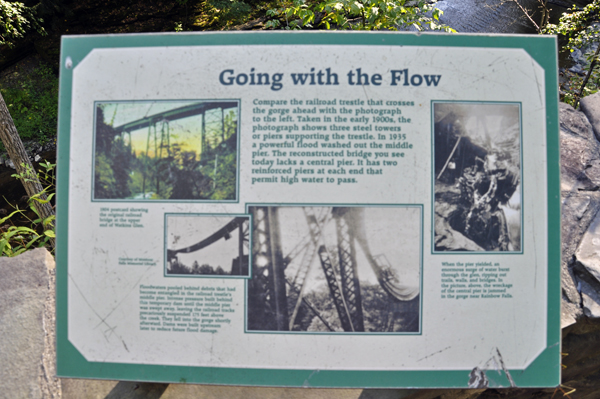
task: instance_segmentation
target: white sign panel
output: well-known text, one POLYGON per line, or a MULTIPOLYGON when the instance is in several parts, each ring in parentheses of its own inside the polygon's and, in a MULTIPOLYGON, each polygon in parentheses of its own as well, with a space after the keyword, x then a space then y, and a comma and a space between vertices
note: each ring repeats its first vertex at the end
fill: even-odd
POLYGON ((369 379, 378 378, 374 386, 539 386, 559 383, 558 312, 559 290, 557 120, 556 73, 554 39, 538 37, 493 37, 385 34, 250 34, 154 35, 64 38, 61 84, 59 175, 59 311, 59 374, 64 376, 263 385, 314 386, 373 386, 369 379), (107 363, 121 367, 117 373, 101 367, 107 363))

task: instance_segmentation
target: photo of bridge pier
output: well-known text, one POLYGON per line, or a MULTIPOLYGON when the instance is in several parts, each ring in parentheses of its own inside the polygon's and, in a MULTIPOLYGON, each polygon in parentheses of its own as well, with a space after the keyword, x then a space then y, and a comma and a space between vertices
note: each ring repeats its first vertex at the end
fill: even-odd
POLYGON ((195 200, 232 201, 237 200, 238 172, 239 100, 195 100, 191 101, 128 101, 95 103, 95 126, 93 200, 149 201, 154 200, 195 200))
POLYGON ((420 308, 422 245, 422 207, 417 206, 266 206, 248 206, 248 210, 252 217, 252 277, 247 283, 247 331, 262 331, 330 333, 418 333, 420 329, 420 308))
POLYGON ((249 232, 250 218, 246 215, 224 215, 172 214, 166 214, 166 253, 165 276, 207 277, 249 277, 249 249, 250 241, 249 232))
POLYGON ((434 142, 434 169, 435 211, 434 220, 435 228, 434 251, 453 251, 486 252, 495 251, 518 252, 522 250, 521 236, 522 224, 521 195, 521 109, 519 103, 469 102, 433 102, 434 142))

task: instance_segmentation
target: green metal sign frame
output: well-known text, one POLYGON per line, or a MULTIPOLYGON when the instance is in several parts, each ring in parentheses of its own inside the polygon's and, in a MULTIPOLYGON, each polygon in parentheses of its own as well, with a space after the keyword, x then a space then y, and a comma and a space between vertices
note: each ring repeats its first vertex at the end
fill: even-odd
MULTIPOLYGON (((519 387, 542 387, 555 386, 560 383, 560 216, 557 61, 557 46, 555 37, 539 36, 493 36, 452 34, 317 32, 270 32, 266 33, 197 33, 65 36, 62 41, 60 78, 57 216, 57 374, 61 377, 91 378, 138 381, 261 386, 374 388, 425 387, 467 388, 470 370, 408 371, 403 370, 367 371, 354 370, 272 369, 179 366, 88 362, 68 339, 68 284, 69 280, 68 249, 68 220, 70 180, 69 173, 70 164, 73 69, 94 49, 135 48, 140 47, 262 45, 277 47, 284 45, 320 45, 341 47, 351 45, 378 46, 403 46, 524 49, 545 71, 547 150, 547 187, 548 271, 547 342, 546 349, 524 370, 509 370, 515 385, 519 387)), ((504 371, 499 372, 488 370, 489 387, 508 387, 512 384, 504 371)))

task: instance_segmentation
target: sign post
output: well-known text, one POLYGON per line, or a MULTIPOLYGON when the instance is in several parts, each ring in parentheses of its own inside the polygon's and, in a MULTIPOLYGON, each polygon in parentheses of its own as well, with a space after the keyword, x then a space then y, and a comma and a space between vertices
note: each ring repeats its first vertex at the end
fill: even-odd
POLYGON ((60 103, 57 237, 58 376, 146 381, 272 386, 351 387, 552 387, 560 383, 560 251, 557 77, 556 41, 550 37, 335 32, 331 33, 228 33, 86 36, 63 38, 60 103))

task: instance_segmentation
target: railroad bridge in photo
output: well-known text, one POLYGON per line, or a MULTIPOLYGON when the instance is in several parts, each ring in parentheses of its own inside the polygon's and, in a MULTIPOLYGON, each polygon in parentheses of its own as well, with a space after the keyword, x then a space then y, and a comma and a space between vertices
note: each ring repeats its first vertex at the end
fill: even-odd
POLYGON ((248 283, 247 330, 288 331, 305 331, 298 326, 299 313, 311 313, 326 328, 322 331, 366 332, 363 302, 357 262, 357 243, 384 292, 387 314, 384 329, 377 332, 395 332, 401 327, 395 325, 399 313, 404 323, 403 331, 417 331, 419 323, 419 288, 403 284, 385 254, 374 255, 369 246, 365 225, 364 207, 301 207, 309 233, 287 254, 283 254, 281 240, 283 232, 279 210, 286 207, 250 206, 249 211, 253 216, 252 278, 248 283), (332 320, 331 311, 326 315, 322 304, 316 305, 307 296, 308 277, 314 264, 319 264, 327 285, 328 301, 333 302, 337 320, 332 320), (335 245, 326 245, 323 229, 331 223, 335 225, 335 245))

